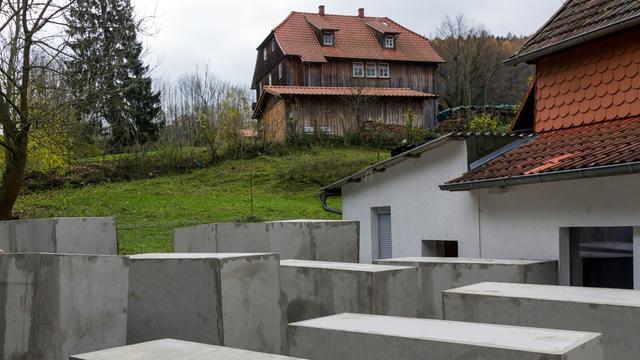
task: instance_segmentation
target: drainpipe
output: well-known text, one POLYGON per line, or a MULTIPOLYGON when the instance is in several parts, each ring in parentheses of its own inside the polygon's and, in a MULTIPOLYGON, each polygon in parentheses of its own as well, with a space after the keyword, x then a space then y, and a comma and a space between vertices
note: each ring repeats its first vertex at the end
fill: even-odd
POLYGON ((342 211, 340 209, 336 209, 331 207, 327 204, 327 201, 328 197, 333 196, 339 196, 336 194, 329 194, 324 190, 319 193, 319 197, 323 210, 327 211, 327 212, 339 215, 342 215, 342 211))

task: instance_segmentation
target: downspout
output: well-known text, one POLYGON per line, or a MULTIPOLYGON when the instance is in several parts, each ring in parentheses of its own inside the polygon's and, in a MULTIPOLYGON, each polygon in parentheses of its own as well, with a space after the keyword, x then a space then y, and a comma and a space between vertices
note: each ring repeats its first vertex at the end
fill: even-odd
POLYGON ((325 190, 323 190, 319 193, 319 197, 323 210, 327 211, 327 212, 339 215, 342 215, 342 211, 340 209, 336 209, 331 207, 327 204, 327 199, 331 196, 338 196, 336 195, 331 195, 327 194, 325 190))

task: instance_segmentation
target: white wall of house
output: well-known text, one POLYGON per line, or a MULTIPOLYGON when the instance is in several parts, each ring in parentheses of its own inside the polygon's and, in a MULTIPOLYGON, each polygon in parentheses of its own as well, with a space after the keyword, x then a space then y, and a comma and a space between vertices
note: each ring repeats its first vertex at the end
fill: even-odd
POLYGON ((467 171, 467 157, 465 141, 451 140, 423 153, 420 158, 407 160, 389 168, 386 172, 373 174, 360 182, 343 186, 343 219, 360 221, 360 261, 366 263, 377 257, 376 228, 376 209, 390 209, 392 226, 392 257, 422 256, 422 240, 453 240, 459 243, 459 256, 488 258, 560 260, 560 283, 569 284, 568 256, 569 227, 582 227, 634 226, 634 251, 636 287, 640 287, 640 174, 523 185, 505 188, 455 192, 442 191, 437 186, 467 171))
MULTIPOLYGON (((494 189, 476 190, 474 195, 479 205, 481 256, 485 258, 519 258, 560 260, 561 282, 568 283, 567 261, 562 257, 568 256, 561 246, 562 241, 568 241, 568 234, 565 230, 570 227, 640 226, 640 175, 623 175, 618 176, 515 186, 499 190, 494 189)), ((638 242, 638 229, 636 229, 634 239, 638 242)), ((640 260, 640 254, 636 253, 633 259, 640 260)), ((640 243, 635 245, 635 249, 640 252, 640 243)))
POLYGON ((469 192, 447 192, 439 190, 438 185, 467 171, 467 155, 465 141, 450 140, 435 148, 424 152, 420 158, 410 159, 389 168, 386 172, 374 174, 357 183, 348 184, 342 188, 343 212, 343 219, 360 221, 360 262, 370 263, 377 253, 376 233, 376 209, 390 209, 392 226, 392 257, 411 256, 420 256, 422 252, 422 240, 453 240, 459 242, 459 255, 465 257, 478 257, 478 208, 473 194, 469 192))

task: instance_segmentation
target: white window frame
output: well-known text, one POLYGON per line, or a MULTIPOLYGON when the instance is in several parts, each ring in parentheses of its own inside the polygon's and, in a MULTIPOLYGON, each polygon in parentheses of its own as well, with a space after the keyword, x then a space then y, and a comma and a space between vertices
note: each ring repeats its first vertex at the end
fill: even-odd
POLYGON ((263 61, 266 61, 267 59, 267 48, 266 46, 263 50, 263 61))
POLYGON ((272 84, 272 75, 270 72, 268 75, 268 83, 270 87, 272 84))
POLYGON ((352 75, 355 78, 362 78, 365 76, 364 63, 362 62, 353 62, 352 75), (356 70, 359 69, 359 73, 357 75, 356 70))
POLYGON ((389 49, 395 48, 395 37, 392 35, 385 35, 384 41, 385 47, 386 48, 391 48, 389 49))
POLYGON ((378 71, 378 77, 381 78, 390 78, 390 68, 389 63, 379 63, 378 66, 379 70, 378 71), (386 75, 385 73, 386 70, 386 75))
POLYGON ((280 63, 278 65, 278 77, 279 79, 283 79, 284 73, 283 65, 284 64, 280 63))
POLYGON ((323 35, 323 45, 326 46, 333 46, 334 44, 334 34, 330 32, 324 32, 323 35), (330 41, 327 41, 328 40, 330 41))
POLYGON ((365 68, 365 73, 367 78, 376 78, 377 76, 377 63, 367 62, 365 68), (373 70, 373 72, 371 75, 368 71, 373 70))

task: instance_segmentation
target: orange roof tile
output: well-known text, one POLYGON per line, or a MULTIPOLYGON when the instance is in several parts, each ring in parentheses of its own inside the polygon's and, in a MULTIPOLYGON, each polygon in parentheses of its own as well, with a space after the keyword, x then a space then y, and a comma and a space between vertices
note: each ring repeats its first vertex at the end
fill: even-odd
POLYGON ((428 39, 386 18, 333 15, 328 14, 323 16, 315 13, 292 12, 286 19, 273 30, 277 42, 285 55, 300 56, 303 62, 327 62, 326 58, 340 58, 430 62, 444 62, 443 58, 436 53, 428 39), (389 28, 392 33, 399 33, 395 49, 384 49, 376 38, 375 31, 372 26, 385 28, 389 28), (337 30, 335 34, 336 41, 334 46, 322 46, 315 35, 313 27, 337 30))
POLYGON ((360 88, 354 87, 321 87, 299 86, 263 86, 264 92, 277 96, 286 95, 304 95, 327 96, 367 96, 390 97, 436 97, 436 95, 422 92, 407 88, 384 88, 364 87, 360 88))
POLYGON ((602 166, 623 164, 640 161, 640 116, 624 119, 604 122, 570 128, 544 132, 536 136, 530 141, 447 183, 448 184, 457 184, 498 179, 503 179, 561 171, 582 169, 602 166))

